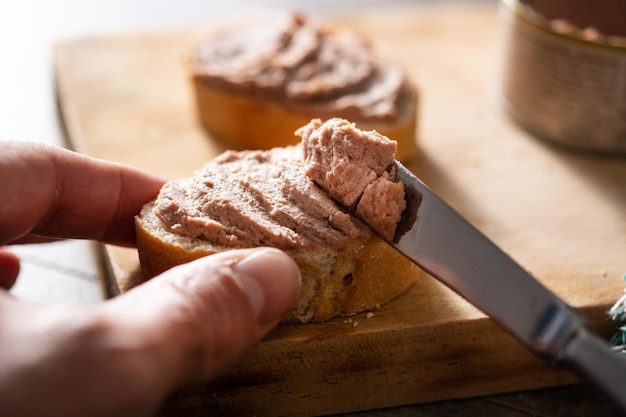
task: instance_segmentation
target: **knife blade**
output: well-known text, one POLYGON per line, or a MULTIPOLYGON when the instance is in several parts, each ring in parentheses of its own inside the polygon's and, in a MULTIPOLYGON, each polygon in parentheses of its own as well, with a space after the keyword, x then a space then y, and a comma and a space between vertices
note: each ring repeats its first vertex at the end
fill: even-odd
POLYGON ((397 227, 394 238, 389 243, 423 269, 481 310, 535 354, 557 365, 567 366, 602 390, 621 412, 626 413, 626 358, 611 349, 610 345, 588 329, 584 317, 549 290, 431 190, 402 164, 396 161, 398 177, 405 187, 407 206, 397 227))

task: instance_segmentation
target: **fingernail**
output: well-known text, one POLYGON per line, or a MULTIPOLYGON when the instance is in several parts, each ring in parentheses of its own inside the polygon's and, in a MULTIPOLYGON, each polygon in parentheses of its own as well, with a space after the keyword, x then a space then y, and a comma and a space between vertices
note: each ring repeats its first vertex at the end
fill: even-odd
POLYGON ((234 265, 232 269, 249 299, 253 310, 260 324, 266 324, 279 318, 292 307, 295 302, 300 289, 301 281, 300 271, 291 257, 276 249, 264 248, 256 251, 234 265))

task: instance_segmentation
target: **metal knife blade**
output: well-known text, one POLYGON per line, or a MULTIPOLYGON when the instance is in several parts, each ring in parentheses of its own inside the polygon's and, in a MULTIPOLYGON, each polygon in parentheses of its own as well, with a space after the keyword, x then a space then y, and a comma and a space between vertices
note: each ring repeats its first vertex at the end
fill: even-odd
POLYGON ((407 207, 397 227, 394 239, 389 243, 419 266, 481 310, 533 352, 549 361, 568 366, 584 377, 593 382, 611 398, 622 412, 626 413, 626 358, 613 351, 610 346, 588 330, 583 317, 539 282, 477 229, 434 193, 420 180, 400 163, 396 161, 398 176, 405 186, 407 198, 407 207))

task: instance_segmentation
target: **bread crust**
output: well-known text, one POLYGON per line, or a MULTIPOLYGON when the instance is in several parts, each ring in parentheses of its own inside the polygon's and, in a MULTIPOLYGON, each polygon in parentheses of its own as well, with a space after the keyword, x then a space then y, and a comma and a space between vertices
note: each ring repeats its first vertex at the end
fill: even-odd
MULTIPOLYGON (((323 115, 290 108, 287 103, 283 104, 269 99, 243 95, 213 86, 200 75, 192 74, 191 79, 194 91, 198 116, 205 128, 218 140, 222 142, 228 147, 239 150, 250 149, 267 149, 295 144, 300 141, 294 134, 296 129, 306 124, 313 118, 328 118, 323 115)), ((403 95, 398 110, 398 117, 389 121, 370 119, 351 119, 361 130, 375 130, 399 143, 396 158, 402 161, 407 161, 414 157, 417 151, 418 99, 416 94, 403 95)), ((340 113, 332 117, 343 117, 340 113)))
MULTIPOLYGON (((390 301, 405 291, 416 282, 421 273, 419 268, 385 242, 377 237, 356 239, 347 246, 339 250, 320 246, 313 249, 288 252, 299 266, 302 277, 302 288, 295 306, 283 318, 282 322, 295 323, 322 322, 337 316, 349 316, 365 311, 372 310, 390 301)), ((152 210, 154 202, 146 205, 135 219, 138 252, 142 271, 145 279, 151 278, 173 267, 207 255, 230 249, 201 239, 194 239, 174 234, 168 231, 152 210)))

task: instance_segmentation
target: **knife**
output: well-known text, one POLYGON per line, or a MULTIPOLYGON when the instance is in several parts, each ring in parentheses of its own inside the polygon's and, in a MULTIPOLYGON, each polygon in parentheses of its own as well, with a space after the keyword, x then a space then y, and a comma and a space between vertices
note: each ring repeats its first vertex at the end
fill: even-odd
POLYGON ((583 317, 576 311, 544 286, 432 191, 405 167, 396 161, 398 177, 405 186, 407 205, 397 226, 394 238, 389 243, 420 267, 481 310, 536 355, 558 365, 566 366, 594 384, 612 400, 621 412, 626 414, 626 358, 612 350, 611 346, 589 330, 583 317))

